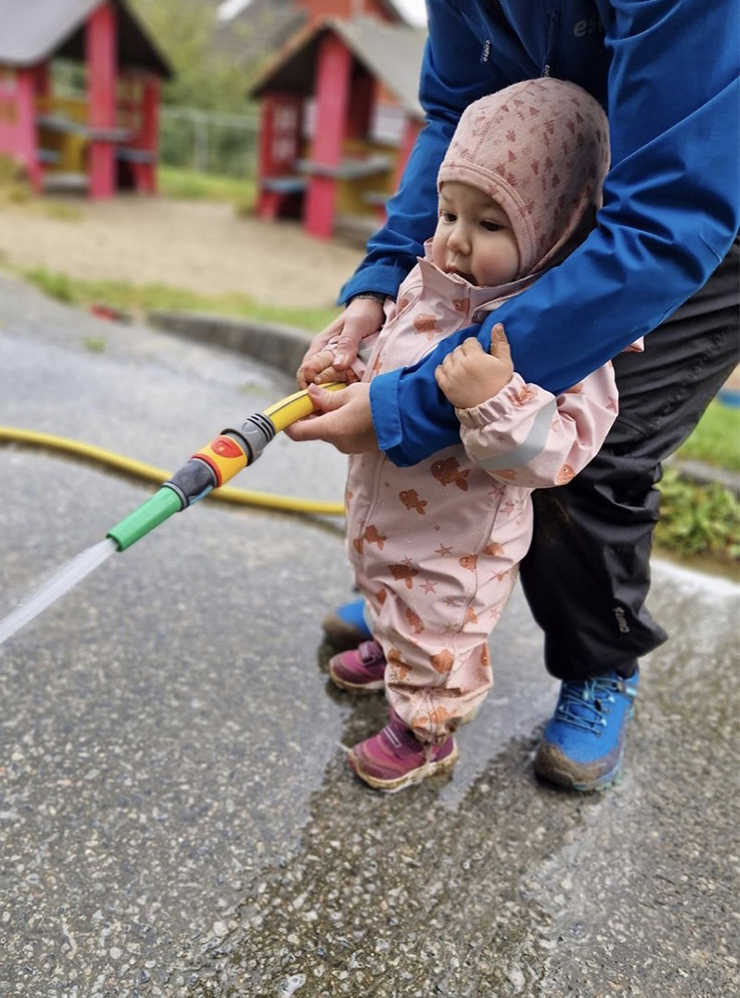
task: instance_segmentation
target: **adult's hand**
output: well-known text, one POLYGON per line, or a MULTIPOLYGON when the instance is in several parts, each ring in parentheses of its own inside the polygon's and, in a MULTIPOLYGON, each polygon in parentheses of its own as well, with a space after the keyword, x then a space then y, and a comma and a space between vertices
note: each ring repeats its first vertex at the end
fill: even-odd
POLYGON ((308 385, 308 393, 316 408, 316 412, 286 428, 285 432, 293 441, 322 440, 331 443, 342 453, 349 454, 366 452, 378 445, 372 420, 368 383, 358 382, 338 391, 328 391, 315 385, 308 385))
MULTIPOLYGON (((384 321, 383 305, 371 299, 355 298, 349 304, 342 314, 335 319, 328 327, 314 337, 302 361, 297 373, 297 380, 300 387, 305 389, 327 368, 325 348, 333 340, 333 367, 336 373, 346 371, 356 359, 360 341, 376 332, 384 321)), ((331 380, 327 377, 321 377, 322 381, 331 380)))

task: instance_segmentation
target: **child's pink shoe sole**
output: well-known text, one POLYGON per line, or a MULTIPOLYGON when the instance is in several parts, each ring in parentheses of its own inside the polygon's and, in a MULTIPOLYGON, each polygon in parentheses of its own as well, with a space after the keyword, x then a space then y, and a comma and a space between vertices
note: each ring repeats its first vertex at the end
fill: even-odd
POLYGON ((411 741, 415 737, 407 730, 402 732, 397 725, 392 723, 376 735, 360 743, 350 750, 348 757, 349 764, 357 776, 374 789, 386 792, 394 792, 419 783, 428 778, 452 769, 458 760, 458 751, 455 739, 451 736, 441 746, 425 747, 418 743, 420 751, 415 751, 411 741), (405 744, 391 744, 388 739, 400 735, 405 744))

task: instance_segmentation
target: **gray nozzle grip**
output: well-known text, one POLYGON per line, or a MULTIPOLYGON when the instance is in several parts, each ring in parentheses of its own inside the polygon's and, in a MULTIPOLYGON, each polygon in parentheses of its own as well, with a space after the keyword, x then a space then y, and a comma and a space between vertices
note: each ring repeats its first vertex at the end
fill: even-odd
POLYGON ((247 463, 252 464, 258 459, 267 445, 276 436, 276 430, 274 425, 268 417, 261 413, 256 413, 246 419, 239 430, 228 428, 221 432, 225 435, 234 436, 243 447, 247 456, 247 463))
POLYGON ((197 458, 191 458, 188 463, 178 470, 168 481, 162 484, 173 490, 180 498, 184 508, 200 500, 211 491, 217 484, 216 476, 211 468, 203 461, 197 458))

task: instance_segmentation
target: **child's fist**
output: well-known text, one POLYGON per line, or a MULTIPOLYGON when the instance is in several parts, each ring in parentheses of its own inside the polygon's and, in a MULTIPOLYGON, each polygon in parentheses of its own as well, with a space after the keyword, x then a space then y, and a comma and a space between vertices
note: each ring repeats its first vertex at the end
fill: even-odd
POLYGON ((476 337, 468 338, 452 351, 436 369, 435 376, 439 388, 450 402, 458 409, 472 408, 492 398, 509 383, 514 372, 509 346, 502 324, 497 324, 492 331, 490 353, 486 354, 476 337))

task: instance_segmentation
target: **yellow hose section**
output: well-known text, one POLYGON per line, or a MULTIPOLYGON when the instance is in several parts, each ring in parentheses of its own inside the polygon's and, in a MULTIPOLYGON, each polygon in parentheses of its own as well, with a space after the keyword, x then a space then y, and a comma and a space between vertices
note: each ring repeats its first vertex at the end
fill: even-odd
MULTIPOLYGON (((290 424, 310 414, 315 409, 305 389, 284 398, 263 411, 264 416, 269 417, 278 432, 285 429, 290 424)), ((329 391, 336 391, 346 387, 345 383, 336 382, 320 386, 329 391)))
MULTIPOLYGON (((66 453, 104 466, 127 475, 159 486, 170 477, 170 472, 123 456, 99 447, 51 434, 11 427, 0 426, 0 443, 14 443, 66 453)), ((237 504, 286 511, 335 516, 345 516, 344 503, 319 500, 302 499, 228 487, 223 487, 210 493, 207 498, 237 504)), ((281 425, 275 427, 281 429, 313 410, 311 405, 305 413, 301 411, 306 405, 302 402, 280 415, 281 425), (287 416, 300 410, 300 415, 293 415, 285 421, 287 416)), ((279 408, 297 397, 292 395, 272 408, 279 408)), ((305 396, 305 392, 299 392, 298 396, 305 396)), ((269 416, 269 409, 264 413, 269 416)))

